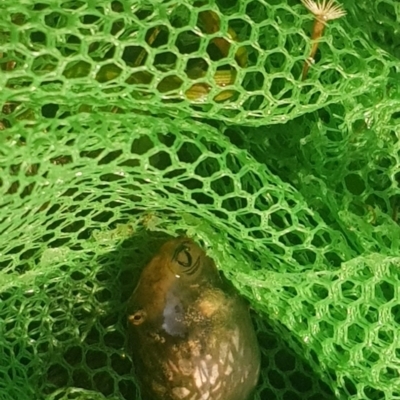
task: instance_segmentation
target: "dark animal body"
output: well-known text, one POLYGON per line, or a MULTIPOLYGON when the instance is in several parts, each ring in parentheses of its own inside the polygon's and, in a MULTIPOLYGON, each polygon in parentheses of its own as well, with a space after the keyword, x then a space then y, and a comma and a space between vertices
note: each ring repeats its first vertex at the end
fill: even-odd
POLYGON ((137 286, 129 301, 128 314, 129 338, 137 375, 141 382, 144 395, 153 400, 247 400, 251 395, 258 380, 260 364, 260 356, 258 344, 249 314, 248 306, 244 302, 222 279, 214 263, 199 246, 189 239, 181 238, 168 241, 144 269, 137 286))

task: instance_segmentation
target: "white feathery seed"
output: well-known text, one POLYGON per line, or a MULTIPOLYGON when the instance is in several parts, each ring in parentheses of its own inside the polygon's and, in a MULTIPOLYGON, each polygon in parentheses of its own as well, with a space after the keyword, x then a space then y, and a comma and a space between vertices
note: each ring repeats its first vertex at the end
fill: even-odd
POLYGON ((301 0, 304 6, 313 14, 318 18, 324 21, 334 20, 340 18, 345 15, 346 15, 346 11, 342 7, 341 5, 335 4, 334 0, 323 0, 319 3, 315 1, 311 0, 301 0))

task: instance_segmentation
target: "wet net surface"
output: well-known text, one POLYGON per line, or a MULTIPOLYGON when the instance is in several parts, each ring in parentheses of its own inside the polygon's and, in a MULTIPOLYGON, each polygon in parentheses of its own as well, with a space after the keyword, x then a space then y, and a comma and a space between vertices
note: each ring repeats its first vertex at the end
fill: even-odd
POLYGON ((133 2, 3 2, 0 20, 0 101, 1 105, 0 138, 0 399, 141 399, 139 388, 126 349, 125 303, 142 268, 167 237, 187 234, 203 245, 220 268, 252 306, 262 353, 262 371, 255 399, 399 399, 400 338, 399 251, 400 110, 399 75, 400 38, 397 27, 400 20, 399 4, 388 1, 342 2, 348 15, 328 24, 307 79, 300 81, 302 66, 309 53, 313 17, 299 1, 133 2))

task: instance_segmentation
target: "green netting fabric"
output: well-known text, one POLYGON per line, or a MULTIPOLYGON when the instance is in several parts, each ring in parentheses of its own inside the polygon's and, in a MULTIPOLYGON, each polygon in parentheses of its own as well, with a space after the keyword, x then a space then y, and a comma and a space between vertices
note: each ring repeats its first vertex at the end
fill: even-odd
POLYGON ((5 1, 0 6, 0 234, 0 400, 141 399, 130 358, 126 351, 125 303, 142 268, 167 237, 187 234, 203 245, 227 276, 252 305, 262 352, 262 372, 255 399, 400 399, 400 253, 400 232, 398 223, 400 167, 400 35, 400 6, 395 0, 342 2, 348 16, 329 23, 307 80, 300 82, 301 69, 311 47, 312 16, 299 1, 92 1, 5 1))

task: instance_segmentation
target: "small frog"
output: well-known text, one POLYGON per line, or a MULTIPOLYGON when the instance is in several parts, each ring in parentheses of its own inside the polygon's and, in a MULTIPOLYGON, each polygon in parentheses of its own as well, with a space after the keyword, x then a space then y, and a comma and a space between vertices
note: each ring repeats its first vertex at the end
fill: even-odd
POLYGON ((260 366, 260 353, 254 329, 250 318, 248 306, 221 277, 214 263, 197 244, 187 238, 178 238, 166 242, 142 272, 139 282, 129 301, 128 311, 129 340, 137 375, 142 384, 143 393, 151 400, 248 400, 258 381, 260 366))

